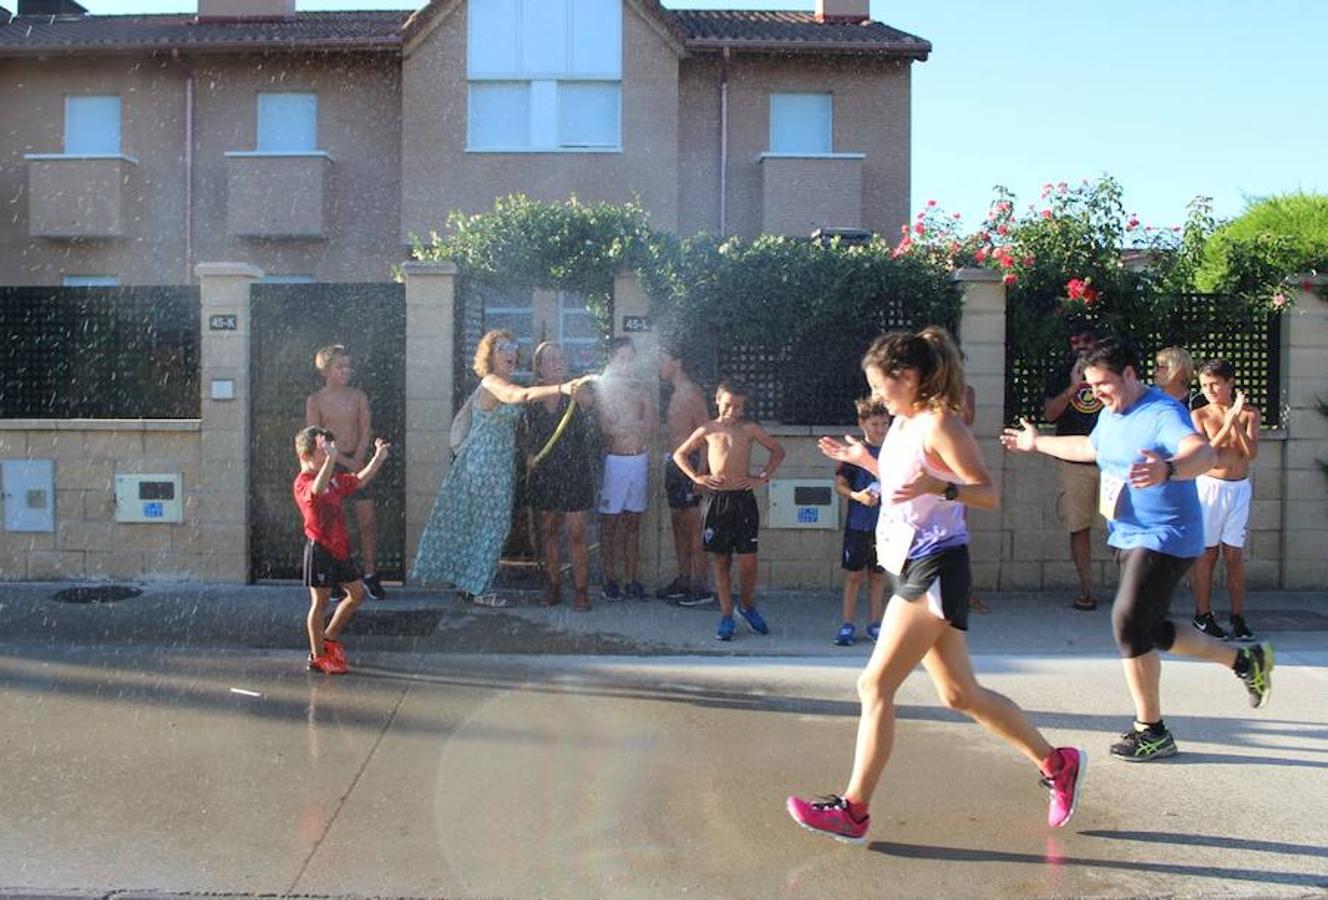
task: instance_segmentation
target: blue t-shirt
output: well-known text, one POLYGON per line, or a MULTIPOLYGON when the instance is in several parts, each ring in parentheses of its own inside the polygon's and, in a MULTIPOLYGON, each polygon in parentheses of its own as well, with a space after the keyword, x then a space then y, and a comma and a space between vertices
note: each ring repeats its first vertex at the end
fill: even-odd
POLYGON ((1130 466, 1145 459, 1139 451, 1148 449, 1168 459, 1175 455, 1182 440, 1196 433, 1188 412, 1183 405, 1153 387, 1149 387, 1139 399, 1122 413, 1115 413, 1104 407, 1090 436, 1103 476, 1123 480, 1125 484, 1116 507, 1116 519, 1109 521, 1109 545, 1121 549, 1144 548, 1179 557, 1196 557, 1204 552, 1202 516, 1194 480, 1172 480, 1150 488, 1137 489, 1127 483, 1130 466))
MULTIPOLYGON (((871 507, 866 506, 850 498, 846 520, 846 529, 852 531, 875 531, 879 513, 879 506, 871 507)), ((879 491, 879 484, 875 475, 864 469, 847 463, 841 463, 835 473, 845 478, 851 490, 857 492, 875 485, 879 491)), ((867 444, 867 449, 873 458, 879 458, 880 447, 867 444)))

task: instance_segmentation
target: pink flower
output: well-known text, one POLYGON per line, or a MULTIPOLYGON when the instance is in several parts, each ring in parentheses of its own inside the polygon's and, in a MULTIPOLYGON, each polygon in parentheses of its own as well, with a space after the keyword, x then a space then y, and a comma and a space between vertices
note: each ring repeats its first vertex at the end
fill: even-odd
POLYGON ((926 200, 926 205, 929 207, 934 207, 937 205, 937 201, 933 199, 926 200))
POLYGON ((1140 223, 1138 218, 1132 215, 1126 223, 1126 230, 1131 231, 1138 227, 1140 223))
POLYGON ((1002 236, 1008 234, 1008 226, 1003 223, 997 226, 997 233, 1002 236))
POLYGON ((962 214, 958 212, 952 213, 952 218, 956 221, 961 220, 962 214))
POLYGON ((988 258, 988 250, 984 247, 979 247, 975 253, 975 262, 982 263, 988 258))
POLYGON ((1177 233, 1181 232, 1181 227, 1179 226, 1172 226, 1171 230, 1173 233, 1177 233))
POLYGON ((1052 211, 1049 209, 1045 209, 1041 211, 1041 216, 1044 220, 1048 220, 1052 218, 1052 211))
POLYGON ((1023 263, 1025 267, 1032 267, 1035 262, 1035 257, 1033 254, 1029 254, 1024 257, 1023 263))
POLYGON ((1002 268, 1012 268, 1014 264, 1014 261, 1012 257, 1008 255, 1003 255, 998 258, 998 261, 1002 268))
POLYGON ((1286 296, 1281 292, 1277 292, 1272 299, 1272 305, 1276 308, 1281 308, 1286 304, 1287 300, 1286 296))
POLYGON ((1071 300, 1076 300, 1082 298, 1086 286, 1084 281, 1079 279, 1072 279, 1067 282, 1065 287, 1067 296, 1071 300))
POLYGON ((926 215, 925 211, 920 211, 916 214, 915 218, 919 220, 924 219, 926 215))
POLYGON ((910 230, 908 225, 906 224, 900 226, 901 233, 906 236, 908 235, 910 230))
POLYGON ((1059 193, 1064 194, 1068 192, 1068 184, 1064 181, 1062 181, 1057 184, 1056 188, 1059 193))
POLYGON ((1016 276, 1012 273, 1006 273, 1002 278, 1002 284, 1008 287, 1012 285, 1017 281, 1016 276))
POLYGON ((923 222, 920 221, 915 224, 914 229, 918 235, 924 235, 926 228, 923 222))

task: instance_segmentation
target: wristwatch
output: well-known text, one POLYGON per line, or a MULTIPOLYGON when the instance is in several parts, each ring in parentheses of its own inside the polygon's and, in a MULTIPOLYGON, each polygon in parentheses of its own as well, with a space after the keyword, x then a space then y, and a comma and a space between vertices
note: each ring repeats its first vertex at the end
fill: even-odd
POLYGON ((951 482, 947 482, 943 492, 944 499, 948 501, 954 501, 958 499, 959 487, 957 484, 951 482))
POLYGON ((1165 460, 1166 472, 1165 481, 1172 481, 1176 472, 1174 462, 1169 459, 1165 460))

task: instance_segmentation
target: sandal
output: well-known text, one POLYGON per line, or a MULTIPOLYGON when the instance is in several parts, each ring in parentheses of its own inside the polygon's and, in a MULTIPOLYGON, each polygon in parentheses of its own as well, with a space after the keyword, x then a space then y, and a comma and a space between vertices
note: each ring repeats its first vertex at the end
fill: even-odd
POLYGON ((481 595, 474 595, 471 601, 473 605, 489 608, 507 608, 513 606, 513 602, 508 598, 493 594, 485 594, 481 595))
POLYGON ((591 610, 591 603, 587 589, 576 589, 574 596, 574 600, 572 608, 574 612, 587 612, 591 610))
POLYGON ((1096 601, 1089 594, 1081 594, 1074 598, 1072 605, 1074 609, 1082 611, 1094 611, 1097 607, 1096 601))
POLYGON ((969 595, 968 605, 970 609, 979 614, 986 614, 991 612, 990 608, 975 595, 969 595))

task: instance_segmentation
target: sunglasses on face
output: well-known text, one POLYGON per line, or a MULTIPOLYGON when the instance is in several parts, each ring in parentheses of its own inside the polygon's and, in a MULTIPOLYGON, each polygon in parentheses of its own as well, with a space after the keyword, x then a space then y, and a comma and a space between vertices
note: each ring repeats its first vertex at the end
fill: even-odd
POLYGON ((498 352, 509 353, 516 353, 518 349, 518 345, 516 342, 508 341, 501 341, 496 345, 496 349, 498 352))

